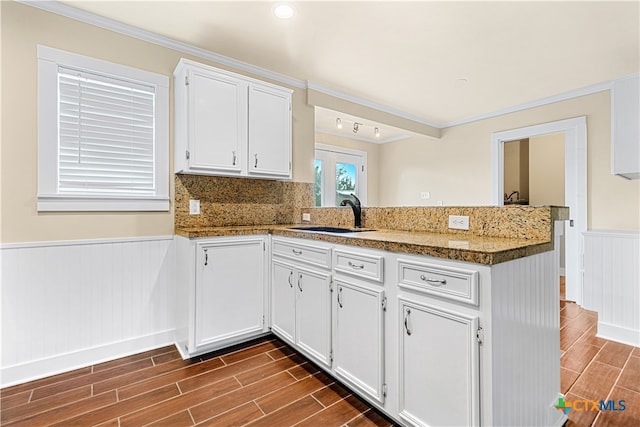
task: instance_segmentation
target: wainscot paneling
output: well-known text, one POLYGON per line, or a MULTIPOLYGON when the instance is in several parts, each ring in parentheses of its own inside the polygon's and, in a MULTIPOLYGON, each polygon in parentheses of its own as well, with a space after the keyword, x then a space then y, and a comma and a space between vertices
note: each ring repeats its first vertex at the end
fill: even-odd
POLYGON ((173 343, 175 326, 172 305, 175 250, 172 236, 142 238, 13 244, 2 245, 0 252, 2 313, 1 386, 7 386, 173 343))
POLYGON ((531 425, 561 426, 566 420, 564 414, 555 408, 560 390, 560 323, 558 305, 559 287, 558 255, 556 250, 495 265, 492 269, 492 317, 494 348, 493 355, 493 388, 501 391, 493 395, 494 418, 491 424, 504 426, 531 425), (507 344, 513 351, 501 351, 507 344), (549 354, 558 355, 551 358, 544 356, 549 354), (523 399, 523 390, 528 391, 523 399), (547 408, 546 413, 539 408, 547 408))
POLYGON ((584 308, 596 311, 598 315, 598 336, 640 347, 640 232, 604 231, 588 231, 584 234, 584 257, 583 261, 584 281, 584 308))

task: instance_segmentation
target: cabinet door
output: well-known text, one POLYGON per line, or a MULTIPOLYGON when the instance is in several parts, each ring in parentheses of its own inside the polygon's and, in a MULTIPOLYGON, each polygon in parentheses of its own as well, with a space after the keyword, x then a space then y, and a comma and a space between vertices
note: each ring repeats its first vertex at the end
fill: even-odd
POLYGON ((245 149, 247 138, 247 83, 226 75, 196 70, 190 70, 189 75, 189 147, 189 168, 195 171, 212 172, 219 172, 233 174, 240 174, 246 166, 246 156, 245 149))
POLYGON ((384 315, 383 306, 384 292, 382 288, 365 287, 342 281, 336 279, 336 284, 334 304, 335 320, 334 341, 334 369, 337 376, 381 403, 384 401, 383 387, 384 379, 384 315))
POLYGON ((282 338, 293 344, 295 341, 294 337, 295 331, 295 287, 296 275, 295 268, 287 264, 273 259, 272 265, 271 300, 271 326, 273 331, 282 338))
POLYGON ((326 273, 298 268, 295 284, 297 294, 296 301, 296 344, 319 363, 328 367, 332 364, 330 358, 331 342, 331 309, 330 274, 326 273))
POLYGON ((399 412, 400 417, 411 425, 428 426, 456 426, 479 425, 479 345, 476 339, 478 318, 400 299, 400 338, 399 369, 400 381, 399 412))
POLYGON ((230 242, 202 244, 198 245, 197 261, 198 265, 196 278, 194 339, 196 348, 204 347, 227 340, 253 334, 263 329, 264 301, 264 262, 263 239, 255 239, 230 242))
POLYGON ((260 85, 252 84, 249 88, 249 137, 248 174, 285 177, 291 177, 291 127, 290 92, 260 85))

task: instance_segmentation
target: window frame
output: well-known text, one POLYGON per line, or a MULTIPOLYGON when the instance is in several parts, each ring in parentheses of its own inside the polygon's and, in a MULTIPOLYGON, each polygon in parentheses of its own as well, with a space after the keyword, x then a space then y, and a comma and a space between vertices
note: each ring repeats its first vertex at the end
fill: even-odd
POLYGON ((322 207, 337 207, 332 201, 327 200, 327 193, 332 193, 331 199, 334 200, 335 189, 335 185, 332 180, 332 185, 327 185, 328 178, 326 176, 327 171, 334 175, 336 162, 340 162, 347 159, 340 159, 341 156, 356 156, 361 160, 357 165, 357 183, 356 181, 357 196, 363 205, 367 205, 367 152, 353 149, 318 143, 315 145, 314 160, 321 160, 323 170, 321 188, 321 195, 322 207), (319 156, 318 152, 326 153, 325 156, 319 156))
POLYGON ((56 211, 170 211, 169 186, 169 78, 166 76, 44 46, 38 44, 37 51, 38 73, 38 167, 37 209, 39 212, 56 211), (116 195, 93 193, 74 194, 60 193, 58 187, 58 169, 59 165, 58 148, 58 66, 82 69, 94 73, 108 75, 154 87, 155 93, 154 128, 155 133, 154 148, 154 195, 126 194, 116 195))

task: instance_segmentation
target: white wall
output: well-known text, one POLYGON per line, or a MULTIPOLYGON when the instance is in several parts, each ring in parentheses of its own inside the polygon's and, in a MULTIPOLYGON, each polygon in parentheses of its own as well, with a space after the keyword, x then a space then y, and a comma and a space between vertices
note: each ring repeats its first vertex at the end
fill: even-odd
POLYGON ((586 309, 598 311, 598 336, 640 347, 640 233, 634 233, 614 231, 589 231, 584 234, 584 291, 583 304, 586 309))
POLYGON ((172 307, 175 256, 172 236, 163 237, 101 241, 76 241, 5 245, 0 250, 0 278, 2 289, 0 383, 4 386, 81 367, 173 343, 175 324, 172 307))

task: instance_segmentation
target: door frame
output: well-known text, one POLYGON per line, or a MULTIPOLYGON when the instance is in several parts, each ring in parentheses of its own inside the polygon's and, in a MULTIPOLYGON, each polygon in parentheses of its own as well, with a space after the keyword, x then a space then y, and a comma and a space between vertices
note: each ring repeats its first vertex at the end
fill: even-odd
MULTIPOLYGON (((357 179, 358 197, 363 205, 367 206, 367 152, 359 150, 325 144, 317 143, 316 142, 314 152, 314 159, 317 159, 317 151, 321 151, 333 153, 337 155, 348 155, 360 157, 361 161, 360 168, 356 171, 357 175, 357 179)), ((322 207, 331 207, 334 205, 325 205, 325 187, 323 181, 323 200, 322 207)))
POLYGON ((566 298, 582 306, 583 296, 583 285, 582 264, 581 260, 583 235, 587 228, 587 154, 586 150, 587 138, 586 115, 574 118, 546 123, 505 131, 492 133, 491 140, 492 186, 492 204, 496 206, 503 206, 504 184, 504 143, 511 141, 553 133, 564 132, 565 154, 565 203, 570 209, 570 220, 568 225, 565 229, 566 241, 566 298))

